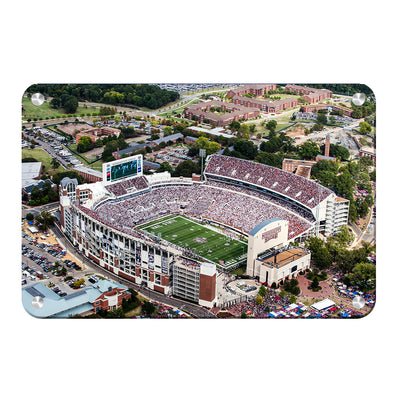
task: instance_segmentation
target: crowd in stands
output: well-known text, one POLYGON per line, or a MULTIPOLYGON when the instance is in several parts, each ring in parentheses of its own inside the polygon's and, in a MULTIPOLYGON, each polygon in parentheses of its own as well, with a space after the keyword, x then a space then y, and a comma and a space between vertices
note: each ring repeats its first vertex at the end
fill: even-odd
POLYGON ((280 207, 257 198, 252 198, 250 202, 248 197, 241 193, 228 191, 216 186, 206 185, 176 186, 156 187, 150 191, 128 199, 103 204, 98 207, 97 212, 102 219, 108 224, 112 224, 118 227, 125 227, 130 228, 156 218, 171 214, 182 212, 193 217, 206 219, 218 222, 246 233, 250 231, 260 223, 271 218, 281 218, 289 221, 289 240, 299 235, 313 226, 310 222, 280 207))
POLYGON ((314 218, 311 212, 303 209, 276 197, 266 192, 263 192, 237 185, 229 184, 223 182, 218 180, 209 180, 207 181, 207 185, 237 192, 249 195, 274 204, 282 207, 292 212, 300 215, 304 218, 313 223, 314 218))
POLYGON ((319 184, 297 175, 263 164, 241 159, 220 155, 213 155, 209 160, 205 171, 206 175, 212 174, 221 176, 236 180, 250 183, 279 193, 284 196, 292 199, 312 209, 321 201, 327 197, 333 192, 319 184))
POLYGON ((149 187, 146 177, 140 176, 141 177, 136 177, 129 179, 117 182, 106 186, 106 189, 117 197, 123 196, 133 192, 138 191, 145 189, 149 187))

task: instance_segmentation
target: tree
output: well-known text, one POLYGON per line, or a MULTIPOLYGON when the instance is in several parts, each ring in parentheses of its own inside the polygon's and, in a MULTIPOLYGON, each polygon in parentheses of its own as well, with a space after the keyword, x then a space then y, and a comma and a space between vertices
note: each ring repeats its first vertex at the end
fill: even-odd
POLYGON ((63 103, 63 107, 67 114, 74 114, 76 111, 78 107, 78 102, 77 98, 73 96, 69 96, 63 103))
POLYGON ((322 113, 318 113, 317 116, 317 122, 319 122, 321 124, 327 124, 328 121, 327 118, 326 114, 322 113))
POLYGON ((319 281, 317 277, 315 277, 312 281, 309 287, 314 291, 318 290, 320 288, 319 283, 319 281))
POLYGON ((164 172, 166 171, 172 173, 173 169, 171 165, 167 162, 166 161, 161 163, 159 169, 158 167, 157 172, 164 172))
POLYGON ((197 149, 205 149, 207 155, 213 154, 221 149, 219 145, 218 142, 212 141, 205 137, 201 137, 196 140, 196 141, 194 145, 197 149))
POLYGON ((373 160, 371 158, 367 157, 361 157, 359 160, 359 165, 361 170, 366 171, 368 171, 369 167, 373 166, 373 160))
POLYGON ((265 297, 267 294, 268 293, 267 290, 264 285, 261 285, 261 286, 258 293, 261 297, 265 297))
POLYGON ((179 166, 176 166, 175 170, 172 174, 172 176, 177 177, 183 176, 184 177, 192 177, 192 174, 199 174, 201 173, 201 169, 199 164, 194 162, 190 160, 186 160, 177 165, 179 166))
POLYGON ((155 311, 155 307, 151 302, 145 301, 144 300, 144 304, 142 306, 142 310, 146 315, 150 315, 155 311))
POLYGON ((335 238, 339 244, 343 246, 347 246, 351 240, 352 240, 353 236, 349 228, 345 225, 344 225, 340 227, 338 232, 335 236, 335 238))
POLYGON ((52 181, 56 184, 58 185, 64 177, 68 177, 72 179, 75 178, 77 179, 79 185, 83 183, 83 179, 81 175, 80 175, 75 171, 66 171, 64 172, 58 173, 54 175, 53 176, 52 181))
POLYGON ((376 181, 376 170, 373 170, 370 174, 370 180, 374 182, 376 181))
POLYGON ((258 151, 257 152, 257 147, 252 141, 248 140, 237 140, 234 144, 234 149, 240 153, 242 154, 243 158, 249 159, 253 160, 256 156, 258 151))
POLYGON ((376 268, 374 264, 368 263, 363 262, 361 263, 357 263, 353 269, 351 274, 345 275, 350 281, 353 284, 357 286, 362 290, 366 291, 370 290, 375 287, 376 275, 376 268))
POLYGON ((362 121, 359 124, 359 130, 362 134, 366 134, 371 132, 372 131, 372 127, 371 126, 368 122, 362 121))
POLYGON ((229 125, 230 130, 234 132, 240 131, 239 130, 241 126, 241 124, 237 121, 232 121, 229 125))
POLYGON ((319 153, 320 155, 320 149, 317 143, 309 140, 297 147, 297 152, 302 159, 311 159, 315 158, 319 153))
POLYGON ((335 181, 333 187, 334 191, 338 194, 348 199, 352 198, 354 185, 354 180, 348 170, 345 170, 343 173, 335 177, 335 181))
POLYGON ((263 303, 263 299, 261 295, 258 295, 256 298, 256 302, 259 306, 260 305, 263 303))
POLYGON ((260 150, 269 153, 274 153, 279 150, 282 146, 283 145, 283 141, 281 137, 279 136, 273 136, 266 142, 262 142, 260 146, 260 150))
POLYGON ((59 160, 58 162, 57 158, 52 158, 51 165, 53 169, 57 169, 60 165, 59 160))
POLYGON ((250 133, 254 134, 256 130, 256 124, 252 123, 254 124, 249 124, 250 133))
POLYGON ((27 221, 33 221, 34 219, 34 215, 32 213, 28 213, 25 218, 26 218, 27 221))
POLYGON ((352 111, 351 117, 355 119, 359 119, 363 117, 363 114, 361 109, 359 108, 357 108, 352 111))
POLYGON ((277 154, 273 154, 262 152, 260 153, 259 153, 255 159, 256 162, 258 162, 278 168, 281 168, 283 159, 284 156, 279 153, 277 154))
POLYGON ((265 126, 266 126, 267 130, 269 130, 271 136, 272 135, 276 132, 275 131, 277 126, 277 121, 273 120, 268 121, 265 126))
POLYGON ((78 288, 85 283, 84 279, 82 278, 80 279, 75 281, 73 285, 75 287, 73 288, 78 288))
POLYGON ((241 124, 241 125, 237 134, 237 137, 240 139, 248 140, 250 137, 250 129, 248 125, 246 124, 241 124))
POLYGON ((94 145, 90 137, 88 136, 83 136, 78 140, 77 151, 78 153, 82 153, 86 152, 90 150, 94 147, 94 145))
POLYGON ((47 211, 42 211, 42 212, 34 217, 36 225, 41 229, 46 232, 48 228, 54 225, 55 217, 54 215, 47 211))

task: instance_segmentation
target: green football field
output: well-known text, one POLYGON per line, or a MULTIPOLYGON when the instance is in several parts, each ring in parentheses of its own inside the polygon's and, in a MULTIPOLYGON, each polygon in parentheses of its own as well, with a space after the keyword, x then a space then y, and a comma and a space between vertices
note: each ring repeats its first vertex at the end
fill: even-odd
POLYGON ((200 256, 224 267, 229 268, 246 259, 247 255, 247 244, 230 238, 207 227, 182 216, 168 216, 137 227, 143 230, 156 235, 161 234, 161 238, 181 247, 189 249, 200 256), (224 264, 220 263, 224 260, 224 264))

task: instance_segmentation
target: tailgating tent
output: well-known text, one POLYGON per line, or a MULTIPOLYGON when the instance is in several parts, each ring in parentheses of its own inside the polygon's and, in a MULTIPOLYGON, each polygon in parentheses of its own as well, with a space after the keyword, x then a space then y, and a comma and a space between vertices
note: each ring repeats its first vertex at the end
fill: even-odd
POLYGON ((314 304, 310 307, 318 311, 324 310, 336 305, 333 301, 328 298, 314 304))
POLYGON ((36 233, 40 231, 35 227, 33 226, 28 228, 31 233, 36 233))

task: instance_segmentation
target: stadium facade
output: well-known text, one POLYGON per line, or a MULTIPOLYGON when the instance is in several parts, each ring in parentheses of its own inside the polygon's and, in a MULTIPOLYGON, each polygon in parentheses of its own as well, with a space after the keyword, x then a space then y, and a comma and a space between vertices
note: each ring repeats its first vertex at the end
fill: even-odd
MULTIPOLYGON (((212 155, 207 158, 203 181, 187 178, 174 178, 167 172, 142 176, 142 155, 104 164, 103 181, 79 185, 75 179, 64 178, 60 185, 60 209, 62 229, 77 248, 101 267, 131 281, 161 293, 173 295, 211 308, 216 301, 216 265, 187 247, 177 245, 142 229, 140 225, 171 215, 184 215, 199 223, 217 226, 229 234, 248 239, 247 272, 269 285, 294 276, 309 265, 310 254, 304 249, 292 245, 318 233, 329 235, 336 233, 341 226, 347 224, 349 205, 347 200, 339 198, 333 192, 311 180, 262 164, 220 155, 212 155), (279 228, 278 240, 273 238, 279 228)), ((221 261, 219 268, 224 269, 221 261)))

